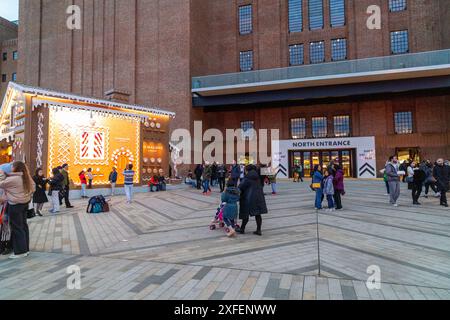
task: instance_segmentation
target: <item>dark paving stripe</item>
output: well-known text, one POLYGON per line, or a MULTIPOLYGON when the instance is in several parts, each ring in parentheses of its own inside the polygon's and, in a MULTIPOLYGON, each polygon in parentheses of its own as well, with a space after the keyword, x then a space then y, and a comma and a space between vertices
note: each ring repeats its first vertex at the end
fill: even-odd
POLYGON ((191 279, 198 280, 202 280, 212 269, 212 267, 203 267, 202 269, 197 272, 197 274, 191 279))
POLYGON ((224 292, 219 291, 215 291, 209 298, 208 300, 223 300, 224 297, 226 293, 224 292))
POLYGON ((138 235, 140 235, 144 234, 139 228, 125 217, 117 210, 113 208, 110 208, 111 212, 113 213, 125 224, 134 232, 138 235))
POLYGON ((181 270, 177 269, 171 269, 164 274, 165 275, 160 276, 156 275, 152 275, 148 277, 140 283, 131 289, 130 292, 138 293, 142 291, 149 286, 153 284, 157 285, 161 285, 181 270))
POLYGON ((13 275, 20 272, 21 271, 22 271, 21 269, 13 268, 11 269, 9 269, 0 271, 0 279, 5 278, 6 278, 10 275, 13 275))
POLYGON ((357 300, 357 296, 355 291, 353 287, 344 285, 341 285, 341 290, 343 295, 343 299, 346 300, 357 300))
POLYGON ((76 213, 74 216, 73 214, 73 219, 76 232, 80 250, 81 255, 82 254, 89 255, 91 254, 87 241, 86 237, 83 230, 81 222, 78 215, 76 213))
POLYGON ((320 225, 321 225, 342 230, 351 232, 365 235, 373 237, 390 241, 397 242, 409 245, 427 249, 429 250, 442 252, 448 254, 450 254, 450 250, 446 250, 438 248, 426 246, 420 243, 415 243, 402 240, 398 239, 395 239, 365 232, 354 229, 345 228, 340 226, 327 224, 325 223, 320 223, 320 225))
POLYGON ((357 248, 352 247, 342 244, 337 243, 333 241, 322 239, 321 238, 321 242, 323 242, 338 246, 344 248, 361 253, 375 257, 393 262, 398 264, 412 268, 436 275, 444 277, 450 279, 450 274, 431 269, 417 265, 407 262, 399 260, 372 252, 368 252, 364 250, 357 248))
POLYGON ((276 299, 279 291, 280 290, 279 285, 280 287, 280 279, 276 279, 270 278, 265 289, 265 291, 263 295, 263 297, 272 298, 276 299))
MULTIPOLYGON (((197 197, 190 197, 186 195, 181 194, 174 192, 174 194, 183 198, 190 199, 188 200, 193 200, 204 203, 209 205, 214 206, 215 204, 214 202, 206 201, 197 197)), ((189 193, 194 194, 193 192, 189 192, 188 190, 189 193)))
MULTIPOLYGON (((299 244, 303 244, 312 242, 316 242, 316 238, 309 238, 311 239, 307 239, 290 242, 283 243, 277 244, 271 246, 267 246, 258 248, 244 250, 237 252, 235 252, 235 255, 240 255, 250 253, 254 253, 259 251, 263 251, 272 249, 299 244)), ((225 254, 220 254, 193 260, 183 261, 184 264, 187 264, 203 262, 205 261, 218 259, 231 256, 229 252, 225 254)))
MULTIPOLYGON (((173 221, 177 220, 172 217, 158 210, 153 207, 151 207, 139 201, 134 201, 138 204, 150 211, 160 215, 164 217, 170 221, 173 221)), ((157 199, 163 201, 165 200, 157 199)))
POLYGON ((67 267, 75 264, 80 261, 80 259, 84 256, 82 255, 76 255, 78 256, 73 256, 69 258, 63 260, 55 264, 55 267, 54 267, 45 271, 48 273, 52 273, 60 271, 63 269, 67 268, 67 267))

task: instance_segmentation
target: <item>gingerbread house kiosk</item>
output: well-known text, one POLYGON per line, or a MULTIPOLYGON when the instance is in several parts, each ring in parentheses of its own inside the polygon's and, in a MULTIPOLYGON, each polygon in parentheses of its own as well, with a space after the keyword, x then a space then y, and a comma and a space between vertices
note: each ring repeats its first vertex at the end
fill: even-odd
POLYGON ((32 172, 37 168, 41 168, 49 175, 52 169, 65 163, 69 164, 70 175, 75 188, 81 185, 77 175, 83 170, 92 169, 94 177, 93 184, 97 188, 107 186, 110 171, 116 166, 118 173, 118 185, 123 184, 124 178, 122 172, 128 164, 132 164, 136 172, 135 185, 145 185, 151 176, 159 173, 167 176, 170 162, 169 145, 169 126, 171 118, 175 117, 174 113, 162 110, 127 104, 113 100, 101 100, 21 85, 10 82, 0 112, 0 152, 6 160, 21 160, 28 164, 32 172))

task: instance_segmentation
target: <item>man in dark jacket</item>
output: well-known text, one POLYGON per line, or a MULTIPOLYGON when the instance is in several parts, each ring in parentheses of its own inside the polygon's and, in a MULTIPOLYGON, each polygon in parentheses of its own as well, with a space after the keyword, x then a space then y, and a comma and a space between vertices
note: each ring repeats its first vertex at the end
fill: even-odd
POLYGON ((225 183, 227 172, 225 165, 221 164, 219 164, 217 170, 218 181, 219 183, 220 188, 220 192, 223 193, 225 189, 225 183))
POLYGON ((201 188, 201 178, 203 173, 203 169, 202 165, 198 164, 195 169, 194 172, 197 182, 197 189, 200 190, 201 188))
POLYGON ((450 176, 450 167, 445 165, 444 166, 444 161, 442 158, 437 160, 436 165, 433 170, 433 177, 435 178, 437 187, 440 192, 440 205, 446 207, 448 207, 447 199, 446 194, 449 190, 450 176))
POLYGON ((268 213, 264 193, 260 183, 259 176, 255 166, 248 166, 246 170, 247 174, 239 186, 241 192, 240 203, 239 218, 242 219, 242 225, 239 231, 242 235, 245 233, 245 228, 249 220, 249 216, 254 216, 257 224, 257 230, 253 234, 261 236, 262 219, 261 215, 268 213))
POLYGON ((233 161, 233 164, 230 171, 231 171, 231 178, 235 184, 236 185, 237 185, 240 175, 240 167, 241 166, 237 165, 236 161, 233 161))
POLYGON ((73 207, 70 202, 69 198, 70 186, 70 178, 68 170, 69 168, 68 164, 63 164, 61 172, 64 178, 63 187, 63 192, 65 204, 67 208, 73 208, 73 207))

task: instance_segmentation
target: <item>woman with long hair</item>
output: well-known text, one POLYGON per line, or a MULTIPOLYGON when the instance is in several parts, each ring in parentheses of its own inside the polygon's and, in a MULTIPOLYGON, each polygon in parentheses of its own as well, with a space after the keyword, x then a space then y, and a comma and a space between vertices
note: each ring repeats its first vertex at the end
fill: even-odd
POLYGON ((33 202, 35 210, 37 215, 42 217, 42 213, 41 212, 43 208, 44 203, 48 203, 48 199, 46 193, 46 186, 48 181, 47 180, 44 176, 43 174, 43 170, 41 168, 37 168, 33 177, 33 180, 35 184, 35 191, 33 195, 33 202))
POLYGON ((18 161, 13 163, 12 167, 12 171, 5 180, 0 182, 0 188, 5 191, 8 204, 8 213, 11 229, 11 240, 14 253, 9 257, 12 259, 20 258, 28 256, 29 252, 29 231, 27 221, 27 212, 31 197, 34 191, 33 182, 27 167, 23 162, 18 161))

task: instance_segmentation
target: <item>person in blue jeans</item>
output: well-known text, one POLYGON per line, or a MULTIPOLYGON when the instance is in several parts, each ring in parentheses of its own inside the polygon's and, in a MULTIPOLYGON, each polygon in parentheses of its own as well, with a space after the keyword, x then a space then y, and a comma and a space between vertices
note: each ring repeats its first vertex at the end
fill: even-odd
POLYGON ((323 176, 319 165, 315 165, 314 167, 312 181, 312 187, 314 190, 316 194, 315 201, 315 209, 317 210, 321 210, 322 208, 322 198, 323 194, 322 185, 323 176))

